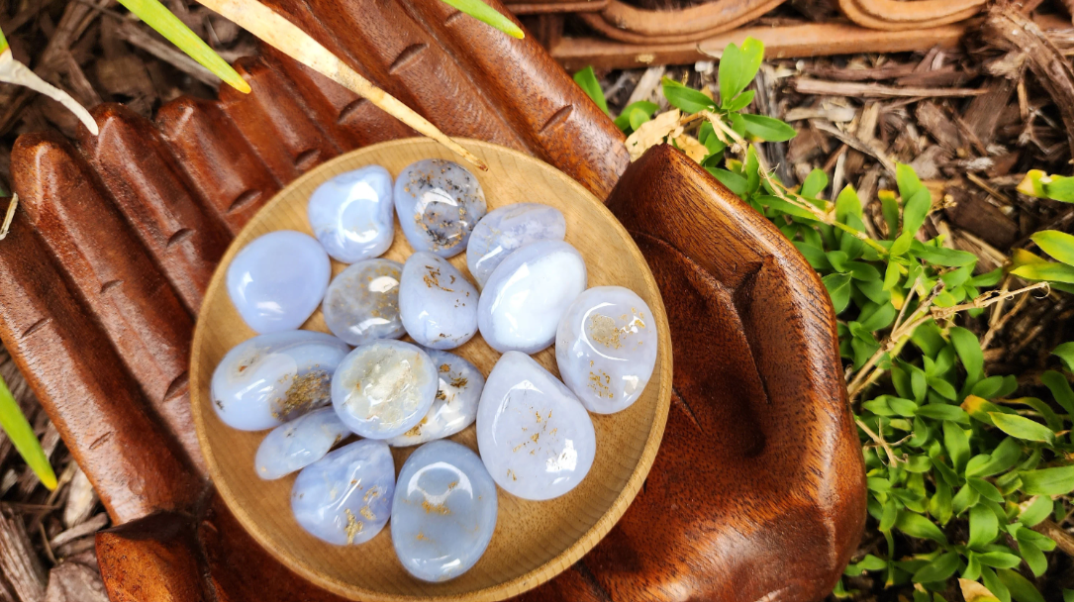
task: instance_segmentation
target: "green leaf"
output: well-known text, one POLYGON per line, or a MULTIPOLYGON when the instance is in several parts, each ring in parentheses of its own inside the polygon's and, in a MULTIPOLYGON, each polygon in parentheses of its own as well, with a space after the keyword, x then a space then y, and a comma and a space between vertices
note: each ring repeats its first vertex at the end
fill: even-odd
POLYGON ((765 116, 752 114, 743 114, 741 116, 745 120, 747 133, 764 141, 775 142, 785 141, 795 137, 797 133, 795 129, 790 125, 780 120, 765 116))
POLYGON ((1045 602, 1044 598, 1032 583, 1020 574, 1014 571, 1007 569, 1002 569, 997 572, 999 579, 1006 587, 1009 591, 1012 598, 1017 602, 1045 602))
POLYGON ((1033 527, 1045 520, 1053 512, 1054 503, 1049 496, 1041 495, 1036 498, 1031 504, 1022 511, 1017 520, 1028 527, 1033 527))
POLYGON ((925 473, 930 471, 932 467, 932 461, 928 456, 920 455, 910 456, 908 461, 903 467, 907 472, 914 473, 925 473))
POLYGON ((1040 548, 1031 542, 1025 542, 1019 541, 1019 552, 1035 576, 1039 577, 1045 573, 1047 569, 1047 560, 1040 548))
POLYGON ((917 410, 916 415, 937 420, 942 420, 955 422, 963 424, 969 424, 969 416, 966 411, 959 407, 954 405, 942 404, 929 404, 919 407, 917 410))
POLYGON ((956 471, 962 473, 970 456, 970 449, 969 438, 965 430, 953 422, 945 421, 943 423, 944 445, 956 471))
POLYGON ((885 532, 890 531, 893 526, 895 526, 899 513, 899 502, 894 498, 889 498, 884 504, 881 518, 879 521, 878 530, 885 532))
POLYGON ((478 20, 487 24, 517 39, 524 39, 524 33, 519 26, 510 19, 489 6, 480 0, 442 0, 447 4, 478 20))
POLYGON ((706 170, 721 183, 737 196, 742 197, 746 195, 748 190, 748 182, 746 178, 740 175, 725 169, 706 167, 706 170))
POLYGON ((615 120, 615 125, 621 130, 625 131, 629 128, 638 129, 632 125, 632 112, 638 110, 647 117, 651 117, 654 112, 659 108, 657 104, 645 100, 637 101, 626 106, 615 120))
POLYGON ((1074 465, 1035 470, 1023 472, 1021 476, 1023 483, 1023 491, 1029 495, 1046 495, 1051 496, 1067 494, 1074 490, 1074 465))
POLYGON ((1058 345, 1055 349, 1054 347, 1052 354, 1060 358, 1068 371, 1074 372, 1074 342, 1069 342, 1058 345))
POLYGON ((867 554, 860 562, 848 565, 843 574, 847 576, 854 577, 860 576, 865 571, 877 571, 884 570, 887 565, 886 561, 871 554, 867 554))
POLYGON ((888 228, 890 239, 895 239, 899 234, 900 211, 896 197, 892 191, 882 190, 876 193, 881 202, 882 214, 888 228))
POLYGON ((1055 230, 1045 230, 1033 234, 1031 238, 1043 251, 1057 260, 1065 264, 1074 265, 1074 236, 1055 230))
POLYGON ((916 413, 918 406, 914 401, 896 397, 887 397, 886 399, 888 406, 897 414, 904 417, 913 417, 916 413))
POLYGON ((1070 414, 1074 417, 1074 390, 1064 376, 1058 372, 1050 370, 1043 373, 1041 377, 1041 382, 1048 387, 1057 403, 1062 407, 1070 414))
POLYGON ((908 198, 904 196, 903 223, 903 234, 907 234, 914 235, 919 230, 923 223, 931 208, 932 200, 931 192, 926 187, 921 187, 917 192, 908 198))
POLYGON ((822 281, 829 293, 836 313, 841 313, 849 305, 851 292, 850 285, 851 278, 848 274, 835 273, 822 278, 822 281))
POLYGON ((1012 270, 1011 274, 1031 280, 1042 281, 1051 281, 1070 284, 1074 283, 1074 266, 1057 263, 1047 263, 1043 264, 1033 264, 1023 265, 1012 270))
POLYGON ((1002 569, 1007 569, 1017 567, 1021 562, 1021 558, 1012 554, 1004 552, 992 551, 993 552, 980 553, 976 555, 980 563, 986 566, 1002 569))
POLYGON ((4 379, 0 376, 0 427, 7 435, 16 449, 41 482, 50 490, 54 490, 57 485, 57 480, 51 465, 30 425, 10 391, 4 379))
POLYGON ((904 511, 899 513, 898 518, 895 524, 896 528, 910 536, 935 541, 942 544, 947 544, 946 538, 938 526, 923 516, 914 512, 904 511))
POLYGON ((983 373, 984 358, 980 343, 976 336, 969 330, 959 327, 951 327, 950 332, 950 337, 960 360, 966 370, 969 380, 976 382, 983 373))
POLYGON ((941 555, 931 562, 913 574, 912 581, 916 583, 929 583, 945 581, 955 573, 959 566, 959 557, 957 553, 953 552, 948 552, 941 555))
POLYGON ((970 508, 969 535, 968 546, 972 548, 982 548, 994 541, 998 534, 998 529, 999 525, 998 520, 994 512, 984 504, 979 504, 970 508))
POLYGON ((119 0, 121 4, 185 53, 229 85, 243 93, 249 93, 251 89, 248 83, 221 57, 175 15, 157 0, 119 0))
POLYGON ((720 61, 718 76, 721 103, 726 107, 744 90, 755 77, 763 60, 764 52, 764 44, 749 36, 740 47, 732 43, 724 48, 720 61))
POLYGON ((1006 585, 1000 580, 992 569, 987 567, 982 567, 981 572, 981 576, 986 587, 1002 602, 1011 602, 1011 595, 1006 585))
POLYGON ((665 97, 671 105, 689 114, 693 114, 703 110, 715 109, 714 101, 698 91, 665 77, 662 81, 662 86, 665 97))
POLYGON ((928 385, 943 397, 949 400, 956 400, 958 395, 956 391, 952 385, 944 379, 937 377, 929 377, 927 380, 928 385))
POLYGON ((805 197, 811 198, 815 198, 828 187, 829 179, 827 175, 822 169, 813 169, 806 178, 801 187, 800 194, 805 197))
MULTIPOLYGON (((588 66, 574 74, 573 79, 605 114, 609 112, 606 100, 600 85, 596 77, 592 66, 588 66)), ((443 0, 454 6, 454 2, 468 2, 472 0, 443 0)))
POLYGON ((1074 590, 1067 589, 1063 589, 1062 591, 1064 599, 1064 602, 1074 602, 1074 590))
POLYGON ((977 491, 982 497, 998 503, 1004 503, 1004 497, 993 484, 978 477, 971 477, 967 479, 967 483, 977 491))
POLYGON ((978 287, 990 287, 995 286, 1002 280, 1003 274, 1003 268, 997 268, 989 272, 976 276, 970 279, 970 283, 978 287))
POLYGON ((1048 427, 1022 416, 994 412, 989 414, 995 426, 1009 435, 1025 440, 1041 442, 1050 444, 1054 444, 1054 433, 1048 427))
POLYGON ((959 515, 971 506, 975 506, 979 501, 980 494, 967 484, 961 487, 952 500, 953 511, 957 515, 959 515))
POLYGON ((861 327, 869 331, 878 331, 886 328, 891 325, 897 313, 894 307, 891 303, 885 303, 878 306, 874 312, 866 318, 860 321, 861 327))
POLYGON ((974 265, 977 259, 973 253, 929 245, 920 242, 915 239, 911 241, 911 253, 916 257, 927 262, 943 266, 954 267, 960 267, 974 265))
MULTIPOLYGON (((941 525, 945 525, 953 516, 953 507, 951 486, 943 480, 939 480, 936 484, 936 493, 931 497, 929 505, 929 512, 941 525)), ((937 461, 933 464, 937 467, 943 466, 942 462, 937 461)))
POLYGON ((738 95, 735 99, 722 108, 728 112, 736 112, 745 109, 753 100, 755 96, 755 91, 751 90, 746 90, 738 95))
POLYGON ((631 109, 629 116, 629 124, 632 130, 638 130, 642 125, 650 120, 650 115, 640 108, 631 109))

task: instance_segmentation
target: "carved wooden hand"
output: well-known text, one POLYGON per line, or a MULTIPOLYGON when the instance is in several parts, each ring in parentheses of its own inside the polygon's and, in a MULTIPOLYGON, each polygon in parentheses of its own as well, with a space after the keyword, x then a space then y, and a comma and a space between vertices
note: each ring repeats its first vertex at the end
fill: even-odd
MULTIPOLYGON (((644 489, 616 529, 582 561, 522 599, 535 601, 636 600, 818 600, 829 592, 858 541, 866 512, 861 453, 849 414, 836 346, 835 320, 825 290, 809 266, 779 232, 676 150, 658 146, 630 168, 621 134, 532 39, 516 41, 439 3, 420 0, 277 0, 272 6, 449 134, 484 139, 534 154, 569 174, 607 202, 636 238, 660 283, 672 325, 676 392, 665 441, 644 489)), ((246 97, 224 88, 218 102, 180 98, 160 108, 154 124, 115 104, 93 111, 102 134, 72 145, 52 134, 24 134, 14 148, 12 170, 23 205, 0 251, 0 334, 118 526, 98 535, 99 563, 112 600, 338 601, 288 571, 250 539, 215 495, 204 473, 190 421, 186 374, 193 324, 205 285, 231 237, 284 183, 339 152, 412 133, 365 102, 289 60, 270 53, 237 65, 254 90, 246 97)))

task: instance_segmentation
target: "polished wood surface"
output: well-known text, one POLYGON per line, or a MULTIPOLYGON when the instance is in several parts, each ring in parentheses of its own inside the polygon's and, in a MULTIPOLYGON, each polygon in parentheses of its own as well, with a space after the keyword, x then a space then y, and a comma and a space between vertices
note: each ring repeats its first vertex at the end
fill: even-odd
MULTIPOLYGON (((265 433, 238 432, 221 423, 212 408, 209 388, 213 371, 229 349, 256 334, 241 319, 228 296, 225 283, 226 269, 237 252, 257 237, 274 230, 296 230, 312 235, 306 212, 309 197, 320 184, 335 175, 372 164, 382 165, 394 176, 411 163, 428 158, 457 159, 450 152, 429 139, 413 138, 366 147, 339 157, 295 180, 266 205, 233 241, 210 284, 195 334, 191 364, 191 390, 196 428, 216 489, 241 524, 278 560, 318 585, 346 597, 363 601, 442 600, 502 600, 543 583, 574 563, 593 547, 619 519, 641 487, 659 447, 671 397, 672 368, 671 341, 659 289, 636 243, 600 200, 557 169, 516 151, 477 141, 462 142, 490 167, 477 175, 490 209, 523 201, 537 202, 559 208, 567 219, 567 239, 586 259, 589 286, 620 285, 637 292, 649 305, 659 342, 656 370, 641 397, 628 409, 612 415, 592 415, 597 438, 597 454, 592 469, 578 487, 562 497, 542 502, 526 501, 500 490, 496 530, 488 550, 474 568, 457 579, 441 584, 424 583, 409 576, 396 560, 388 528, 362 546, 340 547, 325 544, 304 532, 290 515, 290 494, 295 475, 266 483, 254 473, 254 456, 265 433)), ((487 375, 501 356, 478 336, 453 352, 466 358, 487 375)), ((382 257, 402 262, 413 252, 397 223, 392 246, 382 257)), ((546 368, 559 375, 552 347, 533 356, 546 368)), ((476 450, 476 430, 473 425, 451 439, 476 450)), ((302 328, 327 332, 321 311, 317 310, 302 328)), ((397 448, 393 450, 397 470, 415 448, 397 448)), ((468 274, 464 253, 450 260, 462 273, 468 274)), ((333 261, 333 275, 348 266, 333 261)))
MULTIPOLYGON (((550 163, 603 200, 624 176, 611 205, 645 253, 665 299, 676 359, 673 396, 664 443, 635 502, 599 545, 562 574, 520 598, 529 602, 672 600, 820 600, 858 540, 865 498, 857 440, 846 407, 825 291, 791 245, 695 166, 665 147, 653 150, 630 169, 622 135, 532 38, 516 42, 468 18, 413 0, 380 0, 335 7, 342 0, 273 0, 273 5, 386 89, 405 91, 410 104, 451 134, 500 141, 550 163), (418 25, 379 36, 373 45, 351 26, 362 17, 365 27, 392 31, 399 22, 418 25), (446 60, 458 66, 449 76, 434 73, 446 60), (498 115, 479 123, 477 109, 498 115)), ((99 563, 114 600, 158 600, 167 592, 192 592, 189 599, 241 602, 341 600, 285 567, 251 537, 199 470, 194 430, 180 410, 189 407, 185 360, 194 327, 190 288, 206 281, 209 251, 151 242, 217 221, 225 241, 297 173, 355 147, 411 134, 362 100, 277 56, 265 55, 242 66, 245 78, 289 85, 294 94, 219 101, 179 98, 161 107, 154 121, 162 147, 146 121, 119 122, 114 143, 89 148, 35 133, 21 137, 11 160, 16 190, 24 200, 10 234, 0 245, 0 335, 119 526, 98 536, 99 563), (262 137, 261 129, 288 134, 291 123, 307 137, 262 137), (97 165, 130 166, 113 181, 97 165), (174 174, 146 174, 152 164, 179 167, 174 174), (164 195, 160 188, 165 176, 178 187, 164 195), (153 211, 153 220, 136 211, 138 200, 153 211)))

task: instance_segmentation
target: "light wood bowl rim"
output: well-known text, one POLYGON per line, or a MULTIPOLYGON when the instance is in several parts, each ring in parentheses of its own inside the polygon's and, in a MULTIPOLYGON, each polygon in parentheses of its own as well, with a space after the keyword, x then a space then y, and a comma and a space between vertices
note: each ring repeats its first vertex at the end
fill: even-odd
MULTIPOLYGON (((218 493, 239 522, 258 544, 285 566, 319 587, 345 598, 370 602, 414 602, 418 599, 431 602, 497 602, 522 594, 554 578, 579 560, 602 540, 623 515, 640 490, 656 458, 667 421, 672 391, 672 360, 670 331, 660 290, 642 253, 627 230, 603 203, 582 185, 554 167, 530 155, 492 143, 464 138, 454 138, 464 147, 482 157, 498 154, 510 155, 516 161, 528 163, 552 177, 565 180, 568 187, 573 188, 580 200, 594 205, 607 217, 608 225, 620 231, 624 240, 629 241, 627 252, 632 254, 646 284, 656 291, 655 303, 650 304, 658 330, 658 344, 667 351, 658 355, 663 360, 654 371, 649 384, 660 383, 653 423, 638 461, 627 482, 606 512, 570 546, 533 570, 506 581, 465 594, 417 597, 367 590, 356 584, 343 582, 310 569, 274 547, 272 539, 262 531, 259 521, 245 511, 222 474, 205 427, 206 417, 201 392, 212 375, 199 370, 205 329, 199 312, 193 340, 190 369, 190 399, 195 430, 211 477, 218 493)), ((202 307, 215 295, 226 294, 225 271, 237 253, 251 238, 250 232, 280 205, 291 200, 292 191, 336 165, 360 155, 370 155, 369 165, 377 162, 373 159, 381 150, 399 147, 437 145, 427 138, 406 138, 371 145, 342 154, 317 166, 293 181, 278 192, 254 215, 234 238, 215 270, 205 295, 202 307)), ((458 161, 473 171, 474 167, 458 161)))

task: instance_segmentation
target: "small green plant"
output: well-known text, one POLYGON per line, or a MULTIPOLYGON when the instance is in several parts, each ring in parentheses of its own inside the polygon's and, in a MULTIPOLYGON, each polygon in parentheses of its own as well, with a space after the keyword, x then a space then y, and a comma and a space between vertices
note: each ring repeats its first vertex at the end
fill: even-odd
MULTIPOLYGON (((1044 602, 1040 592, 1018 569, 1023 566, 1038 577, 1047 569, 1046 555, 1057 543, 1033 529, 1048 519, 1062 522, 1070 511, 1065 496, 1074 490, 1073 440, 1074 394, 1067 374, 1050 369, 1040 377, 1051 399, 1016 395, 1019 385, 1013 376, 986 374, 982 343, 973 331, 959 324, 961 315, 973 319, 999 301, 1042 288, 1074 289, 1074 237, 1056 232, 1039 232, 1032 240, 1058 264, 1020 250, 1006 269, 976 274, 977 256, 948 246, 942 236, 921 241, 920 231, 933 207, 932 195, 909 166, 897 165, 896 190, 878 192, 887 235, 871 237, 863 220, 863 203, 851 185, 825 199, 829 181, 824 171, 814 169, 800 186, 786 187, 768 167, 755 143, 791 139, 796 130, 778 119, 746 113, 755 93, 746 89, 762 64, 763 44, 749 38, 740 46, 728 45, 720 62, 718 99, 674 81, 663 80, 663 95, 678 114, 664 120, 653 103, 634 103, 623 110, 615 122, 640 149, 666 142, 687 150, 683 132, 694 131, 703 150, 695 157, 714 177, 775 224, 820 275, 839 318, 840 354, 846 363, 851 410, 863 444, 868 493, 868 512, 886 542, 886 550, 866 556, 845 569, 850 577, 868 571, 881 573, 887 586, 914 583, 914 602, 938 602, 951 579, 958 577, 967 598, 1008 602, 1044 602), (1016 291, 996 287, 1013 276, 1039 282, 1016 291), (896 533, 918 541, 913 555, 897 549, 896 533)), ((1074 201, 1074 179, 1045 177, 1034 180, 1042 195, 1074 201)), ((605 106, 592 70, 575 75, 599 105, 605 106)), ((1068 373, 1074 369, 1074 342, 1054 349, 1068 373)), ((848 595, 841 581, 834 594, 848 595)))
POLYGON ((47 457, 27 420, 2 377, 0 377, 0 427, 12 442, 15 448, 45 486, 52 491, 57 485, 57 479, 47 457))

